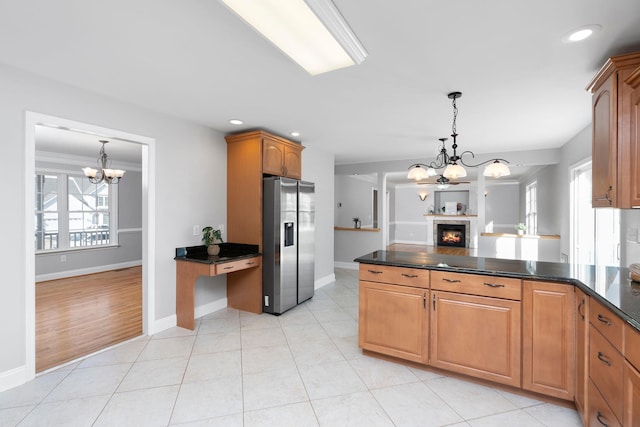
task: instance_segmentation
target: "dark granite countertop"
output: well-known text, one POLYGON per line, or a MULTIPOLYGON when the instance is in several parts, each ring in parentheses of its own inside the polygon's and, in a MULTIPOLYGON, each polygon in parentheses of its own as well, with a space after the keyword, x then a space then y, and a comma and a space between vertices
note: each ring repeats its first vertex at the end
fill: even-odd
POLYGON ((245 258, 249 258, 261 255, 258 249, 258 245, 234 243, 219 243, 220 249, 220 253, 215 256, 208 255, 206 246, 202 245, 198 246, 176 248, 176 255, 173 260, 178 260, 202 263, 207 264, 215 264, 234 261, 245 258))
POLYGON ((405 252, 380 250, 358 257, 353 261, 365 264, 385 265, 447 271, 500 276, 528 279, 546 280, 573 284, 598 300, 640 331, 640 284, 629 279, 629 270, 625 268, 545 262, 434 254, 423 252, 405 252))

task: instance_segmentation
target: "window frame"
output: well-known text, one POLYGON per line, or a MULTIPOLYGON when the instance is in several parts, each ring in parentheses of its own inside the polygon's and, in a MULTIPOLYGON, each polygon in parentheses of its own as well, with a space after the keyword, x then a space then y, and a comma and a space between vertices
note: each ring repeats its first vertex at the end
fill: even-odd
POLYGON ((527 228, 527 233, 533 235, 538 235, 537 218, 537 180, 535 180, 525 186, 525 224, 527 228))
MULTIPOLYGON (((69 239, 70 235, 69 222, 70 215, 68 203, 69 194, 68 181, 70 176, 75 177, 87 178, 83 176, 81 171, 66 169, 42 167, 36 167, 34 177, 38 175, 53 175, 57 176, 58 184, 58 211, 58 248, 54 249, 38 249, 36 244, 35 255, 48 254, 62 252, 68 252, 83 251, 118 247, 118 223, 117 219, 118 215, 118 184, 113 184, 109 185, 109 197, 108 195, 110 209, 106 211, 109 215, 109 243, 84 246, 71 247, 69 239)), ((38 211, 34 209, 34 216, 38 211)), ((32 197, 36 196, 35 191, 32 197)))

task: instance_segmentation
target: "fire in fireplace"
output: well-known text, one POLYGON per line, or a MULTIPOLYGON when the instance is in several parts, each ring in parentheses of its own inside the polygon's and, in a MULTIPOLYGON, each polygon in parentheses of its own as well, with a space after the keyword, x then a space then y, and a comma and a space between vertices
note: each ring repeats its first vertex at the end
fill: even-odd
POLYGON ((463 249, 466 245, 465 225, 447 224, 437 224, 437 246, 463 247, 463 249))

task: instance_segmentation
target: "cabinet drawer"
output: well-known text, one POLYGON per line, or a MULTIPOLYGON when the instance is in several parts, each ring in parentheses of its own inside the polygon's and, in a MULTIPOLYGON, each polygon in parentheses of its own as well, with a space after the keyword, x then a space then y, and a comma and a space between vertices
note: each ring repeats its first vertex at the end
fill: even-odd
POLYGON ((611 409, 604 400, 598 390, 594 385, 592 381, 589 381, 589 401, 587 418, 588 422, 587 425, 592 426, 622 427, 620 423, 615 416, 611 409))
POLYGON ((640 370, 640 333, 634 328, 628 324, 625 324, 624 329, 624 356, 636 369, 640 370))
POLYGON ((369 264, 360 264, 359 275, 360 280, 375 282, 396 284, 429 289, 429 271, 421 269, 375 265, 369 264))
POLYGON ((255 257, 251 258, 248 258, 235 261, 218 264, 216 264, 216 274, 223 274, 230 273, 236 271, 259 266, 261 262, 261 257, 255 257))
POLYGON ((590 323, 594 325, 602 334, 618 351, 622 351, 623 335, 623 329, 624 321, 610 310, 593 298, 591 298, 590 313, 590 323))
POLYGON ((522 287, 521 280, 517 279, 500 277, 437 271, 431 271, 431 288, 441 290, 460 293, 501 298, 515 300, 521 300, 522 296, 522 287))
POLYGON ((589 367, 589 375, 594 384, 600 392, 602 396, 618 419, 622 419, 623 411, 623 372, 624 364, 622 355, 603 336, 592 324, 590 330, 589 367))

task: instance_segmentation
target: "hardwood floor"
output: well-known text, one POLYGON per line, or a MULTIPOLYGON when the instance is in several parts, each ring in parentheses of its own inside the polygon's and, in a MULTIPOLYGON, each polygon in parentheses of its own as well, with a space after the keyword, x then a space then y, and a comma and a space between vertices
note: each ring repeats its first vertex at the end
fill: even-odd
POLYGON ((387 247, 388 252, 389 251, 422 252, 444 254, 454 255, 471 256, 477 256, 477 249, 463 248, 449 247, 431 246, 423 245, 401 244, 392 244, 387 247))
POLYGON ((99 273, 36 283, 36 372, 40 372, 142 334, 142 273, 141 266, 99 273))

